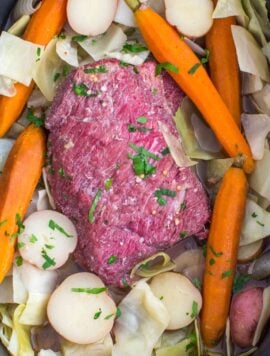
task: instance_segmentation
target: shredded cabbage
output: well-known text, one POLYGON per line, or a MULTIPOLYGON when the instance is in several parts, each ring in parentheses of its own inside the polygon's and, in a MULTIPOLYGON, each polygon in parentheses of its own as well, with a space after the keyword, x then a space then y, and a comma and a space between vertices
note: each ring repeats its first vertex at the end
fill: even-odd
POLYGON ((270 116, 262 114, 252 115, 246 114, 242 114, 241 119, 245 134, 249 144, 252 151, 253 157, 256 160, 260 160, 263 158, 266 139, 268 134, 270 131, 270 116))
MULTIPOLYGON (((74 42, 72 41, 72 37, 67 35, 66 34, 65 38, 59 38, 56 42, 56 51, 59 57, 60 58, 65 62, 74 67, 78 67, 79 66, 78 55, 78 49, 74 42)), ((53 54, 53 48, 51 48, 49 52, 51 57, 53 54)), ((53 61, 57 62, 55 58, 54 57, 53 61)))
POLYGON ((249 17, 248 29, 253 35, 260 44, 262 46, 263 46, 267 43, 265 36, 263 32, 256 12, 251 3, 251 0, 242 0, 242 4, 244 8, 245 11, 249 17))
POLYGON ((7 139, 0 139, 0 172, 2 172, 7 158, 12 147, 13 147, 14 141, 15 140, 7 139))
POLYGON ((270 81, 270 75, 269 68, 267 60, 258 44, 250 32, 244 28, 240 26, 232 25, 232 32, 235 45, 237 53, 238 61, 241 71, 249 73, 258 76, 262 79, 266 81, 270 81))
POLYGON ((218 0, 218 1, 213 14, 213 18, 224 18, 232 16, 237 16, 240 21, 241 24, 243 25, 247 24, 248 20, 248 17, 245 12, 242 6, 241 1, 242 0, 218 0))
POLYGON ((242 72, 242 94, 245 95, 252 94, 261 91, 263 88, 264 84, 260 77, 247 73, 242 72))
MULTIPOLYGON (((111 356, 113 344, 113 342, 110 334, 109 334, 102 340, 96 343, 87 345, 82 345, 74 344, 68 341, 63 339, 61 345, 62 352, 63 352, 65 356, 111 356)), ((43 355, 46 356, 48 355, 43 355)))
POLYGON ((129 7, 124 0, 119 0, 117 11, 114 20, 115 22, 129 27, 137 27, 136 22, 134 15, 132 11, 129 7))
POLYGON ((34 351, 32 348, 30 340, 30 327, 24 326, 20 321, 23 314, 25 310, 25 305, 20 305, 15 309, 13 317, 14 330, 16 334, 18 341, 18 356, 34 356, 34 351))
POLYGON ((42 53, 44 49, 44 46, 34 44, 28 41, 26 41, 8 33, 3 31, 0 37, 0 74, 19 82, 27 86, 30 85, 32 79, 35 66, 37 62, 41 57, 42 53))
POLYGON ((259 112, 269 115, 270 115, 270 85, 268 84, 266 84, 262 90, 253 94, 253 96, 252 96, 255 102, 257 108, 259 112))
POLYGON ((155 345, 169 323, 169 314, 162 302, 153 294, 149 286, 145 281, 141 280, 135 286, 121 302, 119 308, 121 311, 121 315, 117 320, 114 329, 114 333, 116 342, 112 351, 112 356, 137 356, 138 354, 141 356, 147 356, 151 355, 155 345))
POLYGON ((19 19, 9 28, 7 32, 13 35, 18 36, 22 35, 26 27, 30 20, 30 16, 26 15, 24 15, 19 19))
POLYGON ((0 95, 6 96, 8 97, 12 97, 16 95, 16 89, 14 85, 14 81, 9 78, 2 75, 0 75, 0 95))

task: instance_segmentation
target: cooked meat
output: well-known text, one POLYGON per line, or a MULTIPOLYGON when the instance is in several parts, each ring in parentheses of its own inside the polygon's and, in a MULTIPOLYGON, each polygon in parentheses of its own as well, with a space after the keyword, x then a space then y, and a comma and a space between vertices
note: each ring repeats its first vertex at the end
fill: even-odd
POLYGON ((91 73, 85 73, 85 67, 73 71, 61 86, 47 118, 46 125, 50 132, 48 144, 51 166, 48 170, 48 178, 57 208, 73 220, 78 230, 79 242, 75 255, 77 262, 83 267, 98 274, 109 284, 118 285, 123 283, 132 267, 140 261, 159 250, 163 250, 178 242, 180 238, 202 232, 209 217, 209 210, 207 197, 199 180, 190 168, 178 168, 169 154, 160 153, 167 147, 158 125, 158 120, 167 125, 172 134, 177 135, 172 118, 184 95, 166 73, 155 77, 155 62, 150 61, 138 67, 138 71, 131 66, 124 66, 116 60, 105 60, 86 67, 91 73), (136 176, 134 170, 136 164, 141 164, 145 170, 146 177, 136 176), (156 193, 160 188, 170 190, 175 197, 156 193), (156 172, 147 172, 155 169, 150 167, 155 167, 156 172), (91 207, 90 221, 88 214, 91 207))

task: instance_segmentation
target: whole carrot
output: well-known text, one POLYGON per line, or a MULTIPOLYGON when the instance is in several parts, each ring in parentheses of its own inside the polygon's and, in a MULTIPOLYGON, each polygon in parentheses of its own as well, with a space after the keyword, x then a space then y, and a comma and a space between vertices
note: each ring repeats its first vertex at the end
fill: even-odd
MULTIPOLYGON (((240 79, 240 75, 236 51, 231 30, 231 26, 236 23, 235 17, 226 17, 228 18, 215 19, 212 27, 206 36, 206 46, 210 51, 209 62, 210 76, 213 82, 224 102, 227 106, 236 122, 240 127, 241 106, 240 79)), ((217 0, 213 0, 213 1, 216 6, 217 0)))
POLYGON ((22 133, 16 141, 9 155, 0 180, 0 283, 2 282, 12 263, 14 255, 14 247, 16 240, 17 234, 22 228, 21 222, 26 212, 41 174, 45 156, 46 146, 45 134, 43 129, 30 124, 22 133))
MULTIPOLYGON (((67 0, 43 0, 40 7, 32 17, 24 34, 23 38, 36 44, 47 45, 54 36, 59 33, 66 20, 66 8, 67 0)), ((33 81, 29 87, 19 84, 15 85, 17 93, 14 97, 10 97, 0 96, 0 137, 4 136, 5 134, 20 115, 34 87, 33 81)))
POLYGON ((126 0, 130 7, 134 9, 134 13, 141 32, 150 50, 159 63, 160 62, 177 83, 196 105, 224 148, 228 155, 232 157, 241 156, 244 160, 243 165, 244 169, 247 173, 251 173, 255 167, 250 148, 230 113, 205 70, 197 57, 181 38, 177 32, 160 16, 151 9, 145 6, 138 7, 138 0, 126 0))
POLYGON ((244 216, 247 191, 248 187, 246 177, 242 169, 236 168, 230 168, 225 175, 222 182, 215 202, 207 247, 206 265, 203 284, 203 305, 201 317, 201 330, 204 343, 208 346, 214 346, 220 339, 224 332, 229 311, 233 282, 236 267, 239 243, 242 223, 244 216))

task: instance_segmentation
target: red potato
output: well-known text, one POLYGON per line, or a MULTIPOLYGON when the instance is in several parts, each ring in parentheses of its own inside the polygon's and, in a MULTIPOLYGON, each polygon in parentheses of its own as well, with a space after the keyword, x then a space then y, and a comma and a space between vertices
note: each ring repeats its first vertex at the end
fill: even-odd
POLYGON ((230 318, 231 336, 234 343, 240 347, 244 348, 252 346, 254 336, 261 314, 263 306, 263 293, 264 289, 260 287, 250 288, 236 294, 233 298, 231 305, 230 314, 230 318))

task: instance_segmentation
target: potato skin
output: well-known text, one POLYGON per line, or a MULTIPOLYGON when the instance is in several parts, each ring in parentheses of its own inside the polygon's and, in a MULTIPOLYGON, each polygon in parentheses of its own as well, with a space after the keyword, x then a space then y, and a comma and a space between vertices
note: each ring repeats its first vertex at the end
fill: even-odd
POLYGON ((231 305, 230 314, 230 318, 231 336, 234 343, 240 347, 244 348, 252 346, 252 342, 256 329, 261 313, 263 305, 263 288, 257 287, 255 288, 250 288, 236 294, 233 298, 231 305))

